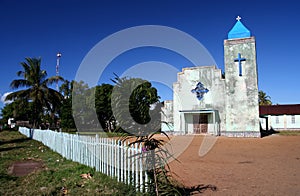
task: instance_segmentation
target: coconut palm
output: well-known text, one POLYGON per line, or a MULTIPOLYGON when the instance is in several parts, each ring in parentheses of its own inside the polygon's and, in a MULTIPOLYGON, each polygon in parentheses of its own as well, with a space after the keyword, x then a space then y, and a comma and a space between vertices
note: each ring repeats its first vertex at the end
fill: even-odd
POLYGON ((49 112, 53 115, 55 111, 57 111, 63 97, 60 93, 53 89, 48 87, 48 86, 53 84, 54 82, 63 81, 64 79, 59 76, 54 76, 47 78, 47 74, 46 70, 41 69, 41 58, 25 58, 26 62, 22 62, 21 65, 23 68, 23 70, 17 72, 17 76, 24 78, 18 79, 12 81, 10 85, 11 89, 17 89, 21 88, 21 90, 12 93, 7 96, 5 100, 15 100, 24 99, 32 103, 33 107, 32 115, 33 113, 33 125, 35 129, 40 122, 42 116, 45 112, 49 112))
POLYGON ((272 105, 271 99, 272 98, 265 93, 266 92, 260 91, 259 91, 259 105, 272 105))

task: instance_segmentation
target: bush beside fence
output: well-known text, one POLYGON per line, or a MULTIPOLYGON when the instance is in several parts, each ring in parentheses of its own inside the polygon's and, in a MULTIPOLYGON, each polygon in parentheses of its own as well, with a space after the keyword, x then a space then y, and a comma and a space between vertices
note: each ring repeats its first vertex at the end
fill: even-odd
POLYGON ((28 137, 41 142, 54 151, 60 154, 67 159, 95 168, 95 170, 115 178, 119 181, 136 186, 137 191, 146 192, 147 188, 148 178, 146 173, 143 169, 143 161, 140 157, 141 153, 141 149, 137 144, 129 147, 127 143, 122 141, 106 138, 86 136, 75 134, 71 134, 49 130, 31 129, 24 127, 19 127, 19 132, 28 137))

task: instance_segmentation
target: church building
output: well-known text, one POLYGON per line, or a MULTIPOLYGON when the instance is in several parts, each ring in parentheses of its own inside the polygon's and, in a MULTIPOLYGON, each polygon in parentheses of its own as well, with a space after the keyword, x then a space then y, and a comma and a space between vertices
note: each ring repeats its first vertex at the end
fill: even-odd
POLYGON ((173 101, 166 101, 163 110, 166 115, 163 120, 169 122, 171 126, 162 126, 162 130, 165 131, 171 127, 175 134, 207 134, 218 135, 233 137, 260 137, 259 113, 258 92, 258 82, 256 56, 256 46, 255 37, 251 36, 251 32, 244 26, 238 17, 236 23, 228 34, 228 39, 224 40, 224 51, 225 73, 222 77, 222 71, 214 65, 183 68, 181 72, 177 74, 177 81, 173 85, 173 101))

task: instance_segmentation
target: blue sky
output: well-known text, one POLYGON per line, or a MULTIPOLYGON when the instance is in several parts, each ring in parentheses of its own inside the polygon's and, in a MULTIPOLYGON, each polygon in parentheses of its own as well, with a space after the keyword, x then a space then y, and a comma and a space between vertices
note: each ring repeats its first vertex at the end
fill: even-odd
MULTIPOLYGON (((110 35, 123 29, 140 25, 163 25, 178 29, 191 35, 204 45, 214 58, 217 65, 220 69, 224 69, 223 48, 223 40, 227 38, 227 34, 236 22, 235 18, 240 15, 243 23, 256 38, 259 88, 271 96, 273 103, 283 104, 300 103, 300 94, 299 89, 300 79, 299 75, 300 67, 297 58, 300 53, 300 22, 299 6, 297 1, 262 1, 254 0, 250 2, 238 1, 174 1, 169 0, 159 1, 127 1, 51 0, 37 1, 27 0, 0 0, 0 55, 1 59, 0 96, 12 91, 9 86, 11 81, 17 78, 16 72, 21 70, 20 62, 24 61, 24 57, 41 57, 43 69, 47 70, 49 76, 55 75, 56 54, 59 50, 62 54, 60 65, 60 75, 69 80, 74 80, 78 68, 87 53, 100 41, 110 35)), ((176 67, 180 70, 185 67, 191 66, 190 62, 173 52, 151 48, 146 48, 129 51, 117 57, 105 71, 105 75, 100 79, 99 83, 110 82, 114 72, 120 75, 132 65, 145 61, 157 61, 166 62, 176 67)), ((159 93, 163 100, 172 98, 171 91, 161 87, 159 93)), ((2 101, 0 107, 4 107, 2 101)))

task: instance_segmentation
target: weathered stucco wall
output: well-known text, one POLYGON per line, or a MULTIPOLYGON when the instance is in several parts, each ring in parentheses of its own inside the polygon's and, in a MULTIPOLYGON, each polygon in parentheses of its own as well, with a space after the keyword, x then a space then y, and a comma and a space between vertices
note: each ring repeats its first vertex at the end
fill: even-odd
POLYGON ((225 135, 237 137, 260 137, 259 116, 258 94, 257 77, 256 52, 255 40, 253 36, 249 38, 227 40, 224 41, 224 47, 226 83, 226 131, 221 133, 225 135), (239 75, 239 62, 235 62, 235 60, 238 56, 239 52, 243 58, 247 59, 241 62, 242 68, 242 76, 239 75))
POLYGON ((221 70, 216 68, 215 66, 197 66, 199 67, 184 68, 182 72, 178 73, 178 80, 173 86, 174 109, 173 113, 174 119, 174 131, 183 133, 181 134, 186 134, 193 133, 192 124, 188 122, 190 122, 192 117, 187 113, 182 112, 184 111, 215 110, 216 114, 217 123, 221 125, 221 130, 225 130, 225 116, 224 112, 225 108, 225 80, 221 78, 221 70), (192 89, 195 89, 198 82, 201 82, 209 91, 204 95, 202 100, 198 100, 195 93, 191 93, 192 89))

